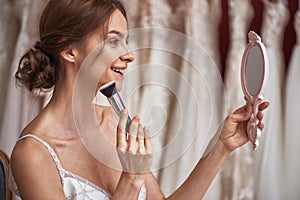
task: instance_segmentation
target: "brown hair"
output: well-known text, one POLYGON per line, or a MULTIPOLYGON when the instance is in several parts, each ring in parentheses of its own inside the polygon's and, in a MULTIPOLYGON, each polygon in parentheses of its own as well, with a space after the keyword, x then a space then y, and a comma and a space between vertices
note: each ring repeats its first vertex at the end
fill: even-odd
POLYGON ((20 85, 24 86, 30 91, 37 89, 48 89, 54 86, 58 77, 59 57, 59 53, 63 50, 70 44, 81 40, 88 34, 96 30, 101 26, 107 29, 107 23, 113 12, 117 9, 119 9, 126 19, 126 12, 124 7, 119 0, 50 0, 42 14, 39 27, 40 41, 35 44, 33 48, 26 52, 20 60, 18 69, 15 75, 17 82, 20 85))

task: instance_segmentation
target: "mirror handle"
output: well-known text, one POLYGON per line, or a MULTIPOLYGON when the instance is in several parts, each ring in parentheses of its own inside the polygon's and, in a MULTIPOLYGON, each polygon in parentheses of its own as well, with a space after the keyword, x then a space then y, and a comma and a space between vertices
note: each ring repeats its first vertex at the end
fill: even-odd
POLYGON ((253 145, 253 149, 256 150, 259 145, 259 140, 261 135, 261 131, 258 127, 259 120, 257 118, 258 108, 259 106, 262 102, 262 98, 258 97, 255 98, 249 101, 247 101, 253 108, 253 113, 252 113, 247 125, 247 134, 250 141, 253 145))

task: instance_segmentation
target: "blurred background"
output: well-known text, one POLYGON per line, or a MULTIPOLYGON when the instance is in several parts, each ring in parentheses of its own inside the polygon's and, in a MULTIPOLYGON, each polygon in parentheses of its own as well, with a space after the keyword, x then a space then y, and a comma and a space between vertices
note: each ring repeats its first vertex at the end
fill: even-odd
MULTIPOLYGON (((247 44, 247 33, 252 30, 259 34, 267 49, 270 62, 270 71, 268 84, 264 94, 266 100, 272 104, 265 113, 264 123, 265 127, 259 148, 254 152, 251 145, 246 145, 231 154, 216 177, 204 199, 269 199, 273 200, 278 199, 300 199, 300 177, 298 173, 300 166, 300 105, 300 97, 299 93, 300 85, 300 18, 299 1, 295 0, 142 0, 123 0, 128 10, 128 18, 129 28, 154 27, 167 28, 185 34, 203 46, 206 52, 186 48, 184 53, 192 59, 197 59, 197 64, 206 66, 205 78, 207 83, 215 83, 209 86, 210 92, 216 96, 210 104, 217 107, 214 111, 214 122, 210 123, 211 129, 214 133, 226 115, 245 103, 240 83, 240 66, 243 52, 247 44), (223 81, 215 81, 220 77, 223 81)), ((0 83, 0 147, 10 155, 16 140, 24 127, 45 105, 50 94, 33 95, 16 86, 14 77, 20 57, 38 40, 38 27, 39 17, 48 0, 0 0, 0 83)), ((175 162, 164 168, 154 172, 165 194, 169 194, 177 188, 186 178, 198 160, 203 156, 203 152, 198 152, 200 141, 196 138, 190 148, 175 162)), ((205 106, 209 100, 203 94, 204 83, 200 83, 195 76, 193 69, 175 55, 155 54, 146 51, 136 53, 141 57, 136 61, 140 64, 149 64, 156 60, 164 60, 164 64, 170 66, 187 77, 191 84, 197 85, 195 90, 199 92, 198 103, 205 106)), ((151 104, 155 101, 166 103, 166 113, 172 113, 176 98, 161 88, 142 88, 148 92, 141 92, 138 100, 140 109, 131 112, 142 112, 143 105, 151 104)), ((204 127, 209 123, 207 116, 213 112, 209 109, 202 109, 200 119, 204 127)), ((171 129, 176 121, 171 117, 167 116, 167 121, 162 131, 166 133, 171 129)), ((141 38, 150 43, 159 36, 154 33, 141 38)), ((188 105, 190 100, 186 99, 181 105, 192 114, 194 108, 188 105)), ((169 47, 168 40, 168 35, 160 35, 159 42, 169 47)), ((196 124, 192 121, 183 124, 183 130, 188 131, 196 124)), ((165 134, 159 137, 163 145, 172 136, 165 134)), ((186 95, 183 88, 178 87, 182 95, 186 95)))

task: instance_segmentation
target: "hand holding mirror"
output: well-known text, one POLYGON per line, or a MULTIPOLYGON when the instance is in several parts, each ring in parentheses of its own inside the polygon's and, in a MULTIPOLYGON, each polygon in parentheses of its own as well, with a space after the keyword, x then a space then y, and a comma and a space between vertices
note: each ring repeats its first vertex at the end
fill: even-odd
POLYGON ((241 83, 242 87, 245 97, 246 103, 253 107, 253 112, 249 121, 247 125, 247 131, 248 137, 250 141, 253 145, 253 149, 256 149, 259 145, 259 139, 262 131, 258 128, 258 124, 259 120, 257 118, 258 106, 262 103, 263 97, 263 91, 267 81, 268 76, 269 64, 268 58, 265 46, 261 41, 261 39, 254 31, 250 31, 248 35, 249 42, 245 49, 242 60, 241 67, 241 83))

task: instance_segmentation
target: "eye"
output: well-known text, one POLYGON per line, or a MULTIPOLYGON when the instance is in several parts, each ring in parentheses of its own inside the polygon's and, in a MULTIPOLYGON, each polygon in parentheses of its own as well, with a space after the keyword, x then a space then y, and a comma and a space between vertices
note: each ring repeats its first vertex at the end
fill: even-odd
POLYGON ((120 41, 119 39, 115 38, 110 38, 109 40, 108 38, 108 42, 111 46, 115 47, 118 46, 118 45, 120 41))

